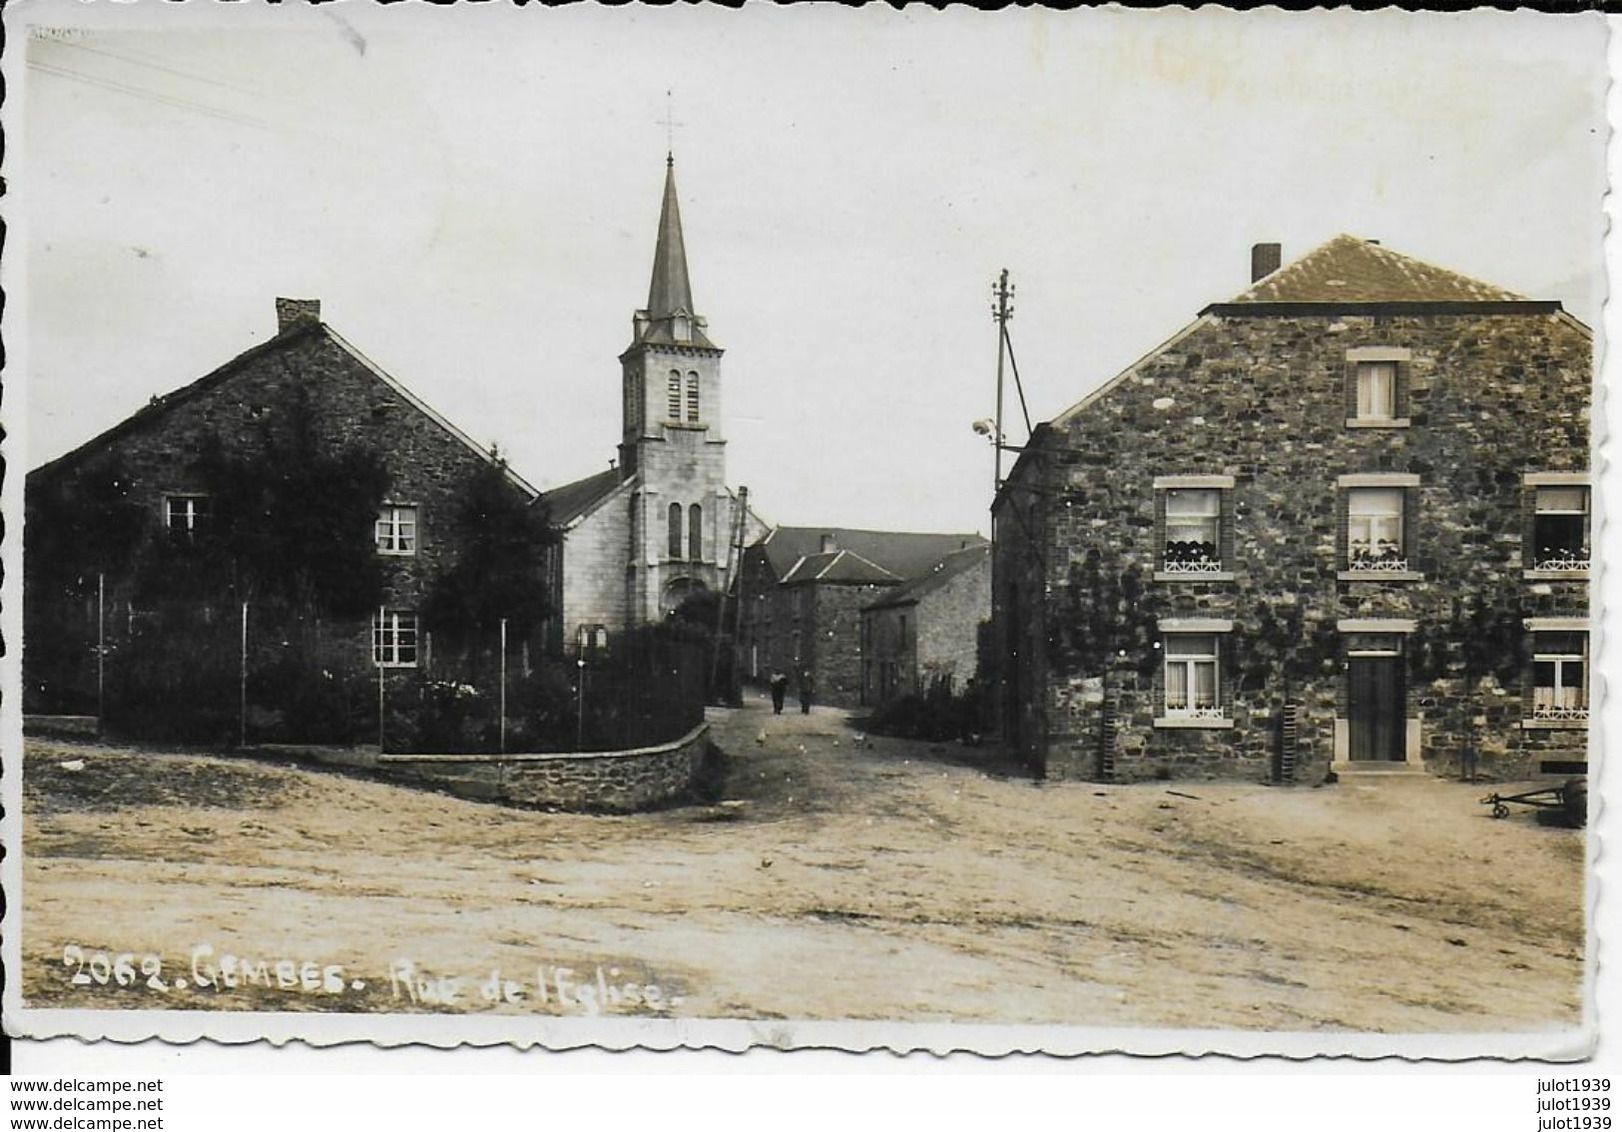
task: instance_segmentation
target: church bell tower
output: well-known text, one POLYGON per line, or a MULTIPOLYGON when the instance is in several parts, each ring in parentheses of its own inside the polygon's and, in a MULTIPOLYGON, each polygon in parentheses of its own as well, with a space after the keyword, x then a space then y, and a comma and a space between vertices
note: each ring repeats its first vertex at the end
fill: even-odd
POLYGON ((671 156, 667 165, 647 307, 633 313, 633 341, 620 356, 623 389, 620 475, 635 480, 630 506, 631 544, 627 578, 630 620, 634 624, 661 619, 691 595, 723 586, 730 534, 732 497, 725 482, 725 443, 722 433, 720 362, 723 351, 708 338, 706 320, 695 313, 671 156))

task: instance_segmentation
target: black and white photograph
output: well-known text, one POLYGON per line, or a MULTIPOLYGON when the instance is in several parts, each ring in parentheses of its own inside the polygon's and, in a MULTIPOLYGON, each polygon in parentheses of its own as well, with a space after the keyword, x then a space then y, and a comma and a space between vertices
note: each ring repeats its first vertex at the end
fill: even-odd
POLYGON ((7 9, 5 216, 5 1025, 14 1037, 577 1047, 1274 1055, 1584 1060, 1598 1041, 1590 773, 1600 735, 1601 361, 1608 29, 1604 17, 1495 12, 631 6, 44 4, 7 9))

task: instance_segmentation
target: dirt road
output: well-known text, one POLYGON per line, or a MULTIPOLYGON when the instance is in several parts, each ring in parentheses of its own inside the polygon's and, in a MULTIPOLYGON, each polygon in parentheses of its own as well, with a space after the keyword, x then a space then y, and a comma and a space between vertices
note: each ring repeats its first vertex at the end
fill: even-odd
POLYGON ((1043 785, 988 769, 991 751, 858 736, 840 711, 775 717, 755 699, 742 710, 714 712, 715 738, 732 759, 723 803, 621 818, 516 811, 356 778, 238 759, 29 740, 25 772, 24 993, 29 1006, 374 1010, 634 1011, 705 1017, 1069 1023, 1093 1025, 1409 1032, 1549 1029, 1579 1023, 1583 941, 1583 833, 1538 825, 1528 813, 1495 822, 1476 801, 1486 788, 1421 778, 1282 789, 1243 784, 1043 785))

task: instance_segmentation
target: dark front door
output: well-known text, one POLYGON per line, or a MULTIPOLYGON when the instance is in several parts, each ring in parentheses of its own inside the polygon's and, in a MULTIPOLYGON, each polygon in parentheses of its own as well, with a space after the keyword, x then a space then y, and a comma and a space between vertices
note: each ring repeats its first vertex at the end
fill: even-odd
POLYGON ((1402 658, 1398 656, 1352 656, 1348 660, 1350 760, 1404 761, 1406 757, 1405 699, 1401 666, 1402 658))

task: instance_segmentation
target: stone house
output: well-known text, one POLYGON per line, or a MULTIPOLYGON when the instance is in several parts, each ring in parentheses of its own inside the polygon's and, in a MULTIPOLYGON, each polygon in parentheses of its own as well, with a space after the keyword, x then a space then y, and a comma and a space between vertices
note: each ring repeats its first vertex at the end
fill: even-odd
MULTIPOLYGON (((548 584, 559 612, 553 643, 572 650, 579 643, 664 619, 689 597, 706 592, 725 593, 734 573, 739 497, 727 486, 722 406, 721 350, 709 336, 707 321, 695 313, 673 167, 668 159, 647 305, 633 314, 631 343, 620 355, 622 423, 618 460, 608 469, 546 491, 538 501, 557 534, 561 553, 552 562, 548 584)), ((741 542, 746 545, 765 531, 765 524, 745 512, 741 542)))
POLYGON ((236 604, 255 596, 241 579, 211 574, 208 585, 188 594, 173 583, 209 556, 226 524, 326 536, 310 527, 310 513, 265 503, 244 506, 256 485, 234 484, 236 507, 221 513, 219 461, 261 454, 267 479, 285 479, 297 454, 357 452, 376 457, 380 501, 360 502, 351 527, 336 534, 377 568, 376 610, 326 625, 325 633, 358 668, 414 669, 426 663, 431 644, 419 621, 422 603, 436 580, 455 565, 459 551, 458 514, 474 474, 496 467, 518 507, 535 498, 534 489, 321 321, 318 301, 277 299, 278 333, 205 376, 150 403, 131 417, 28 475, 26 487, 25 620, 25 697, 32 711, 95 710, 93 655, 100 639, 111 652, 164 608, 200 606, 203 615, 236 622, 236 604))
POLYGON ((862 610, 862 704, 876 706, 897 698, 940 690, 957 693, 976 675, 980 629, 990 613, 991 568, 989 544, 979 543, 947 554, 924 574, 883 592, 862 610))
POLYGON ((857 529, 779 526, 751 545, 745 553, 741 578, 740 643, 744 678, 763 682, 779 671, 796 681, 808 673, 817 702, 854 708, 863 702, 863 609, 888 590, 928 574, 949 553, 986 542, 980 535, 874 531, 857 529))
POLYGON ((1531 300, 1343 234, 1280 270, 1277 244, 1252 249, 1252 286, 1231 301, 1212 304, 1173 337, 1034 432, 994 500, 994 627, 1006 735, 1036 770, 1053 778, 1118 779, 1212 775, 1289 780, 1320 779, 1327 770, 1485 771, 1501 778, 1576 768, 1587 757, 1592 333, 1553 301, 1531 300))

